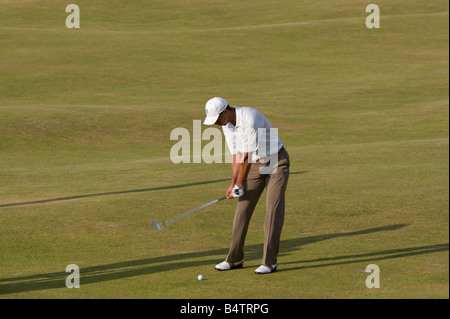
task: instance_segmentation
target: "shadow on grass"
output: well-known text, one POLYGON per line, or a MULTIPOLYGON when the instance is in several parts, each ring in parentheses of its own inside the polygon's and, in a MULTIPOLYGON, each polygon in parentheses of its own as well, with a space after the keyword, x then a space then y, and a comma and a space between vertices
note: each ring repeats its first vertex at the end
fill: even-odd
MULTIPOLYGON (((164 190, 182 188, 215 183, 227 181, 231 179, 227 178, 225 179, 220 179, 214 180, 183 184, 167 186, 140 189, 128 190, 109 192, 96 193, 80 195, 62 197, 49 199, 21 202, 2 204, 0 204, 0 208, 6 207, 21 206, 37 204, 41 204, 62 201, 72 200, 92 197, 114 195, 145 192, 164 190)), ((293 175, 305 173, 308 171, 300 171, 298 172, 291 172, 290 175, 293 175)))
POLYGON ((200 185, 222 182, 230 179, 219 179, 217 180, 206 181, 200 182, 183 184, 167 186, 141 189, 129 190, 109 192, 97 193, 81 195, 71 196, 49 199, 40 200, 23 202, 12 203, 6 204, 0 204, 0 208, 3 207, 21 206, 25 205, 40 204, 60 201, 64 201, 85 198, 100 196, 115 195, 121 194, 136 193, 163 190, 182 188, 200 185))
MULTIPOLYGON (((80 269, 80 286, 85 285, 164 272, 206 265, 212 266, 221 261, 228 252, 228 248, 207 251, 160 256, 89 267, 80 269)), ((367 261, 372 262, 378 260, 397 258, 440 252, 449 250, 449 245, 447 244, 421 246, 349 255, 338 256, 293 262, 281 263, 285 265, 290 265, 312 263, 318 263, 313 265, 301 265, 297 267, 283 268, 279 271, 285 271, 308 268, 323 267, 367 261)), ((64 272, 56 272, 27 276, 18 276, 0 279, 0 295, 48 289, 65 288, 65 280, 69 274, 64 272)), ((281 249, 283 256, 305 245, 334 238, 363 235, 377 232, 394 231, 406 226, 406 224, 398 224, 344 233, 338 233, 288 239, 281 242, 281 249)), ((253 260, 261 257, 263 244, 246 246, 246 260, 253 260)))
POLYGON ((371 263, 376 261, 390 259, 408 257, 432 253, 449 250, 449 243, 445 243, 445 244, 429 245, 399 249, 384 250, 382 251, 366 253, 338 256, 299 261, 283 263, 283 265, 294 264, 318 263, 319 264, 293 267, 289 268, 282 268, 281 271, 288 271, 312 268, 326 267, 331 266, 364 262, 369 262, 371 263))

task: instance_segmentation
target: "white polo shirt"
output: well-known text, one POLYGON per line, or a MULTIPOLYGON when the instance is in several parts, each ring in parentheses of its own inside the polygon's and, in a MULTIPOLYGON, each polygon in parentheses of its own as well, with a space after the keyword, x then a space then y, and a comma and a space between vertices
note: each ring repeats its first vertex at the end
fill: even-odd
POLYGON ((261 160, 271 155, 278 153, 283 146, 283 143, 278 135, 278 130, 274 128, 265 116, 256 109, 248 107, 231 107, 236 109, 236 126, 229 122, 227 125, 222 126, 224 134, 230 153, 234 155, 238 152, 241 153, 250 153, 249 162, 255 162, 261 160))

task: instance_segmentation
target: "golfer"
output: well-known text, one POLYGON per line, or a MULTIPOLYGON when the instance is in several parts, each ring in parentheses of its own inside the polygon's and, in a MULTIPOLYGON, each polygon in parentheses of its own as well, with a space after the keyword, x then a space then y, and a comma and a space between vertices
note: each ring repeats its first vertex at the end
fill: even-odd
POLYGON ((232 156, 232 171, 231 182, 226 192, 227 198, 238 197, 233 226, 231 246, 225 261, 214 267, 220 271, 242 268, 244 261, 244 244, 250 220, 256 205, 265 187, 266 191, 266 212, 264 228, 265 238, 262 265, 255 270, 255 274, 267 274, 273 272, 277 269, 277 258, 285 211, 285 192, 289 176, 289 156, 282 143, 276 131, 264 115, 254 108, 246 107, 230 107, 225 99, 218 97, 214 97, 207 102, 205 109, 207 117, 204 122, 205 125, 218 125, 222 126, 226 142, 232 156))

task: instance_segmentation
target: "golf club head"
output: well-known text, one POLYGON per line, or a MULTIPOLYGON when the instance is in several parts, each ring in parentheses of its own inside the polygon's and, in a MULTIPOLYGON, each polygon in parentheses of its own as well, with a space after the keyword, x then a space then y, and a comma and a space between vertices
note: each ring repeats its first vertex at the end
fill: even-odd
POLYGON ((154 219, 152 221, 152 226, 159 231, 164 227, 154 219))

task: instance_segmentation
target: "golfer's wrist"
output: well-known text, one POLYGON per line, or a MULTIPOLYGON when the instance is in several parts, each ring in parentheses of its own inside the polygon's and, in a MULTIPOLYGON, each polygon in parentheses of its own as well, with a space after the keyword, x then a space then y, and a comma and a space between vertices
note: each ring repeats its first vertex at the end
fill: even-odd
POLYGON ((241 178, 239 177, 235 180, 235 184, 234 185, 238 186, 240 188, 243 186, 244 182, 245 181, 241 178))

